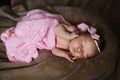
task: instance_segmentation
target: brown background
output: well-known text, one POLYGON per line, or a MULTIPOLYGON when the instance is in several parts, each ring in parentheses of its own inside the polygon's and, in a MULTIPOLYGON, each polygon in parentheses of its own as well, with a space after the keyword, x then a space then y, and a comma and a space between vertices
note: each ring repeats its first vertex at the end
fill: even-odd
MULTIPOLYGON (((120 0, 104 0, 104 3, 102 7, 100 6, 99 8, 99 5, 95 5, 95 4, 92 6, 91 7, 92 10, 96 12, 96 11, 99 12, 99 13, 105 21, 107 24, 115 34, 117 37, 118 38, 120 39, 120 27, 119 29, 120 25, 120 0), (106 4, 108 5, 105 5, 106 4)), ((120 80, 118 79, 120 76, 120 57, 119 60, 117 63, 118 67, 117 65, 116 68, 112 75, 109 77, 112 77, 108 80, 120 80)), ((10 0, 0 0, 0 6, 7 5, 11 5, 10 0)), ((71 2, 68 2, 70 3, 66 5, 70 6, 74 6, 75 5, 71 2)), ((98 0, 95 0, 99 2, 97 3, 101 3, 100 2, 102 3, 103 0, 98 0)), ((82 7, 88 9, 90 8, 84 7, 82 7)), ((77 2, 79 0, 76 0, 76 4, 77 2)), ((80 0, 82 1, 84 0, 80 0)), ((94 0, 94 2, 96 1, 94 0)), ((78 4, 77 6, 79 6, 78 4)), ((120 50, 120 47, 119 48, 120 50)))

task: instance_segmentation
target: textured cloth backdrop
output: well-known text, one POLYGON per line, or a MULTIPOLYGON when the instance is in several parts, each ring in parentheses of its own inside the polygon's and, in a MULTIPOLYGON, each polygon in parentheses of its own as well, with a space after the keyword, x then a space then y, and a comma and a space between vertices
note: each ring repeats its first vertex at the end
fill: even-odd
POLYGON ((102 51, 102 55, 98 55, 97 57, 90 59, 82 60, 78 60, 74 63, 71 63, 66 60, 62 58, 57 57, 50 54, 48 54, 52 52, 45 50, 39 51, 39 57, 32 62, 30 63, 15 63, 9 62, 6 56, 4 44, 0 41, 0 80, 19 80, 23 79, 34 80, 104 80, 109 79, 109 78, 114 70, 115 69, 118 58, 119 51, 118 44, 118 40, 114 34, 111 30, 106 24, 103 20, 100 15, 102 14, 106 15, 106 12, 105 13, 97 14, 102 11, 107 11, 110 8, 106 8, 107 4, 107 3, 112 0, 92 0, 94 1, 88 0, 12 0, 11 2, 11 6, 4 6, 0 7, 0 34, 7 28, 14 26, 15 26, 17 21, 21 20, 21 19, 29 10, 36 9, 42 9, 51 12, 61 14, 65 17, 66 21, 67 20, 73 24, 77 24, 83 22, 85 22, 97 28, 99 32, 103 38, 105 42, 105 45, 103 50, 102 51))

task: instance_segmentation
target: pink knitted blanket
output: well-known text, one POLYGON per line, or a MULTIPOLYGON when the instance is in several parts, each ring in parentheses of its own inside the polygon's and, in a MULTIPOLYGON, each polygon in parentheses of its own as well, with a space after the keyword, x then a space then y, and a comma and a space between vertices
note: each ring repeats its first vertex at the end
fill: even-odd
POLYGON ((13 27, 8 29, 3 33, 1 35, 1 40, 5 43, 7 55, 10 61, 17 62, 31 62, 32 60, 32 58, 37 58, 38 54, 37 48, 38 49, 46 49, 50 50, 54 48, 55 46, 55 38, 54 27, 59 23, 66 23, 66 22, 62 16, 57 14, 48 13, 48 12, 36 9, 37 10, 33 10, 27 13, 27 15, 23 17, 23 19, 17 23, 16 27, 13 27))

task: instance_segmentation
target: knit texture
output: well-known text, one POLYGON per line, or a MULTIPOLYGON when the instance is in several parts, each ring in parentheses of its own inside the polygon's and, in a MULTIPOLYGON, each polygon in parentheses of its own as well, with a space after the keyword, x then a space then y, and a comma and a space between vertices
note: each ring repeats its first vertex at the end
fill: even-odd
POLYGON ((38 57, 38 53, 37 49, 45 49, 52 50, 55 46, 55 36, 54 29, 57 24, 62 23, 60 22, 66 23, 66 22, 62 16, 57 14, 48 13, 48 12, 36 9, 36 10, 29 11, 26 15, 27 16, 24 16, 22 20, 17 23, 16 27, 13 27, 8 29, 3 33, 1 35, 1 40, 5 43, 7 55, 10 61, 17 62, 28 62, 28 63, 32 61, 32 58, 36 58, 38 57))

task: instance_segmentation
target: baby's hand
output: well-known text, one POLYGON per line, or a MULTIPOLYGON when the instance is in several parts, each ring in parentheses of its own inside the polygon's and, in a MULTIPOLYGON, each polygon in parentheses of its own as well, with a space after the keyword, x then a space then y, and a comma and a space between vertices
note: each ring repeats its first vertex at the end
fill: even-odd
POLYGON ((67 60, 73 63, 74 63, 74 59, 70 57, 66 57, 67 60))
POLYGON ((78 57, 76 57, 76 56, 71 59, 75 60, 80 58, 78 57))
POLYGON ((70 39, 73 39, 79 37, 79 31, 75 31, 70 34, 70 39))
POLYGON ((74 63, 74 61, 73 57, 72 57, 70 52, 66 52, 68 53, 63 56, 69 61, 73 63, 74 63))

